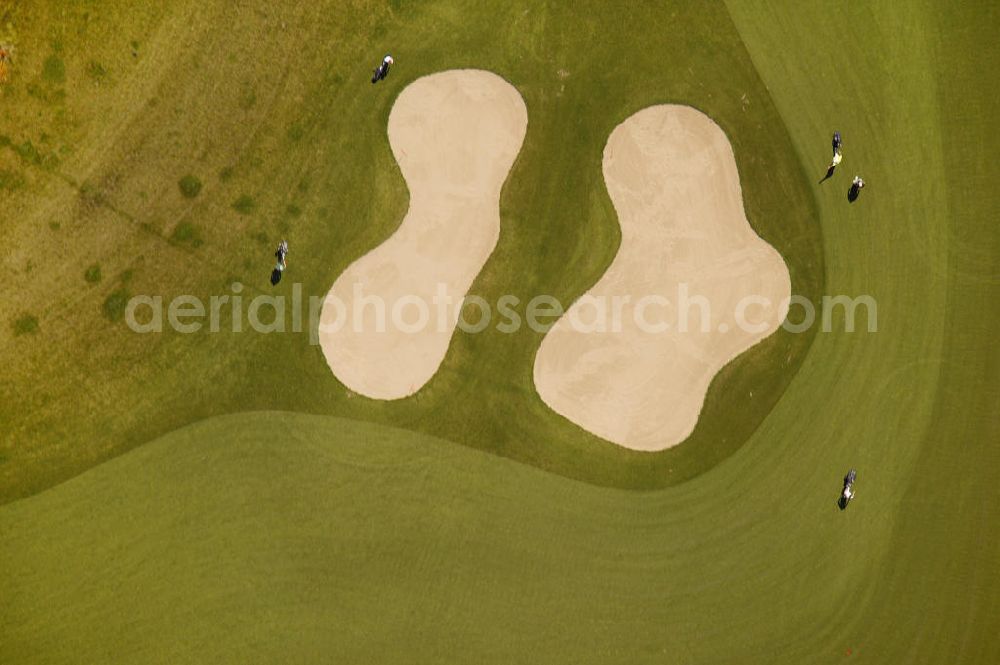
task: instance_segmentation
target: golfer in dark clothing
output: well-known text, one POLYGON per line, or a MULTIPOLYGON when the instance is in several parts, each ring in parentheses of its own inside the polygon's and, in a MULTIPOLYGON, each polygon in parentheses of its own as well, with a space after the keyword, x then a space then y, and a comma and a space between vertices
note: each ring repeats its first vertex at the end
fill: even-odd
POLYGON ((275 253, 277 261, 276 265, 272 272, 271 279, 271 284, 275 285, 279 282, 286 267, 286 257, 288 250, 288 246, 287 242, 283 240, 279 245, 275 253))
POLYGON ((374 84, 387 77, 391 65, 395 63, 391 55, 386 55, 379 67, 374 70, 371 82, 374 84))
POLYGON ((865 187, 865 182, 860 177, 856 175, 853 180, 848 193, 848 200, 853 203, 858 197, 861 189, 865 187))

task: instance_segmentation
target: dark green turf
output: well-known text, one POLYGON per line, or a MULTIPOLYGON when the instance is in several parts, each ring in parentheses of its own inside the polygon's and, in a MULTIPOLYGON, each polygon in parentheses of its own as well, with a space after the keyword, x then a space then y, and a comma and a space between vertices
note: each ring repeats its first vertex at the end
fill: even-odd
MULTIPOLYGON (((6 601, 0 612, 0 659, 4 662, 270 662, 815 663, 854 662, 988 662, 995 617, 986 613, 960 633, 947 624, 959 615, 899 602, 915 584, 893 595, 891 625, 873 632, 885 589, 885 570, 923 557, 894 546, 884 525, 895 513, 872 470, 859 478, 859 498, 843 514, 836 508, 837 484, 823 468, 761 463, 762 446, 754 443, 715 470, 683 486, 653 494, 588 486, 422 435, 354 421, 271 412, 215 418, 166 436, 53 489, 0 510, 0 554, 6 601)), ((983 576, 993 572, 987 557, 962 571, 980 579, 959 605, 988 613, 992 600, 983 576)))

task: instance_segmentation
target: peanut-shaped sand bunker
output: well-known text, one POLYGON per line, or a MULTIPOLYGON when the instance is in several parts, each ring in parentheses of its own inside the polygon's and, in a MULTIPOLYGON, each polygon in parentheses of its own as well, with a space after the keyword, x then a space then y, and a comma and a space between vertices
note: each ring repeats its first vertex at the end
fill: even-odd
POLYGON ((477 70, 452 70, 428 76, 411 83, 397 98, 388 121, 388 139, 409 190, 410 206, 398 230, 386 241, 350 265, 334 283, 323 306, 317 338, 334 375, 352 391, 374 398, 388 400, 410 396, 430 380, 443 360, 456 325, 460 304, 497 243, 500 228, 499 203, 501 188, 522 145, 527 125, 527 110, 518 90, 493 73, 477 70))
POLYGON ((544 338, 534 362, 534 380, 540 396, 551 408, 585 429, 609 441, 635 450, 656 451, 676 445, 689 436, 696 424, 711 380, 725 364, 776 330, 787 313, 791 277, 779 253, 752 231, 743 209, 739 176, 732 148, 723 131, 707 115, 687 106, 661 105, 641 110, 618 126, 610 136, 603 155, 603 174, 621 226, 621 246, 609 269, 586 295, 573 304, 544 338))

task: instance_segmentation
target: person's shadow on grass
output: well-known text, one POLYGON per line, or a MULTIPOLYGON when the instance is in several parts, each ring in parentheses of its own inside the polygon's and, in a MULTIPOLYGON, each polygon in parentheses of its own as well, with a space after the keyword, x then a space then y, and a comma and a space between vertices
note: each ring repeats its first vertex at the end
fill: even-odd
POLYGON ((271 285, 275 287, 281 279, 282 275, 282 271, 276 268, 272 272, 270 279, 271 285))
POLYGON ((825 177, 820 180, 818 184, 821 184, 828 179, 832 177, 835 171, 836 167, 835 165, 831 165, 826 173, 825 177))
POLYGON ((860 191, 860 187, 856 184, 852 184, 849 189, 847 196, 849 202, 852 203, 858 199, 860 191))

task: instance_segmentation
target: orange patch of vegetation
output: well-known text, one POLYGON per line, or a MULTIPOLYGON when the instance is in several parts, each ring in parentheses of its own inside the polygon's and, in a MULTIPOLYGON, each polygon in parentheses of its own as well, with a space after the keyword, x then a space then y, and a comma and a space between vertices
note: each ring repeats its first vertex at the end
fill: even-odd
POLYGON ((0 84, 4 84, 8 82, 9 78, 9 53, 6 49, 0 48, 0 84))

